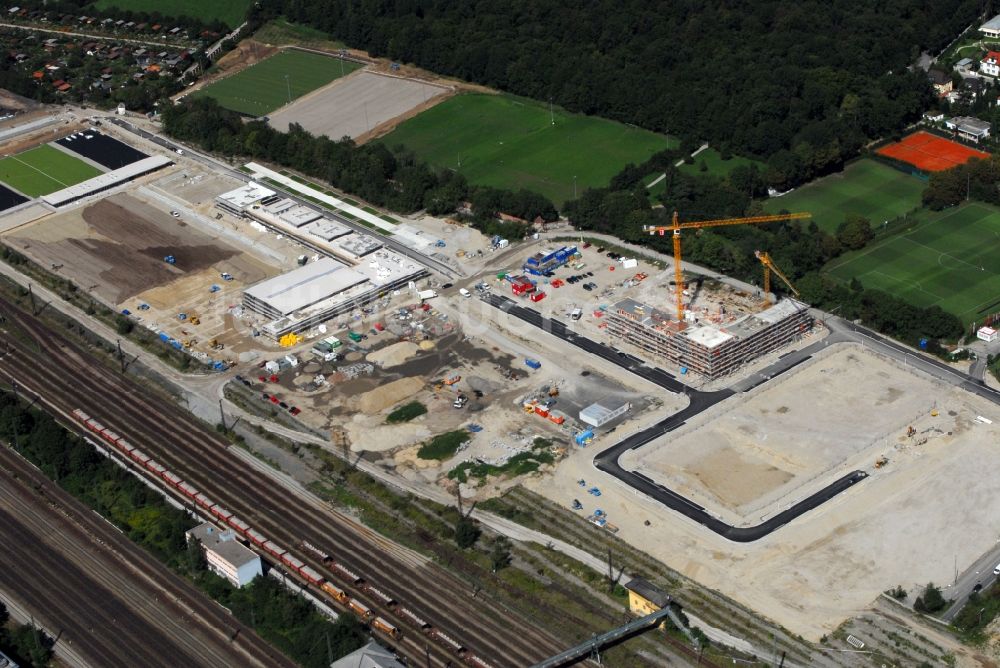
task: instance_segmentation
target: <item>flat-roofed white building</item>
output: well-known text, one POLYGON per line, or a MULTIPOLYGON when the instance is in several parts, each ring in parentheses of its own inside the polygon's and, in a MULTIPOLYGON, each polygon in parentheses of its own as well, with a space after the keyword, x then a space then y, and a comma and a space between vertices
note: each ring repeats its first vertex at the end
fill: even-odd
POLYGON ((246 209, 267 198, 276 196, 276 192, 254 182, 250 182, 246 186, 218 195, 215 199, 215 205, 220 209, 238 217, 242 217, 246 209))
POLYGON ((307 308, 368 281, 366 276, 330 258, 322 257, 316 261, 281 275, 263 281, 245 290, 243 302, 245 308, 269 318, 278 319, 292 314, 307 308))
POLYGON ((997 38, 1000 37, 1000 15, 998 15, 993 17, 983 24, 979 29, 982 34, 987 37, 997 38))
POLYGON ((91 195, 102 192, 150 173, 173 163, 171 159, 161 155, 154 155, 137 161, 123 167, 105 173, 41 197, 42 201, 54 207, 64 206, 91 195))
POLYGON ((257 554, 237 541, 234 531, 228 530, 219 530, 214 524, 206 522, 186 532, 186 541, 199 540, 204 550, 209 569, 238 588, 250 583, 254 578, 262 574, 261 560, 257 554))
POLYGON ((602 400, 586 407, 579 412, 579 419, 583 422, 595 427, 599 427, 608 423, 629 411, 631 407, 631 403, 626 401, 602 400))
POLYGON ((301 205, 297 205, 280 213, 278 217, 284 222, 294 227, 300 228, 323 217, 320 213, 308 207, 301 205))

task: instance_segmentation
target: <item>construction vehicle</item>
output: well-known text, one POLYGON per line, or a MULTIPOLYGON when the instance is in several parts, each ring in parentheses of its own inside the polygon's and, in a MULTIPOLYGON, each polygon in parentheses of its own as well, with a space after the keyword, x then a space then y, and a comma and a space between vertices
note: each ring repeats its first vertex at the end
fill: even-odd
POLYGON ((457 409, 463 408, 468 401, 468 397, 463 394, 459 394, 456 398, 453 403, 453 407, 457 409))
POLYGON ((548 391, 548 396, 551 397, 555 397, 559 396, 559 390, 557 386, 551 386, 548 391))
POLYGON ((582 504, 579 500, 575 499, 574 498, 572 505, 572 509, 575 510, 579 510, 583 508, 582 504))
POLYGON ((766 251, 763 252, 759 250, 755 252, 755 257, 760 260, 764 268, 764 280, 763 285, 765 302, 769 307, 771 304, 770 279, 770 273, 773 271, 785 284, 793 293, 797 298, 800 292, 793 286, 789 280, 777 267, 770 256, 766 251))
POLYGON ((787 220, 805 219, 812 216, 808 213, 795 213, 712 220, 680 223, 677 211, 674 211, 671 225, 661 226, 646 225, 642 229, 651 235, 665 235, 668 231, 672 233, 674 262, 676 315, 678 322, 684 322, 684 311, 683 294, 684 288, 682 266, 681 235, 682 230, 689 229, 700 229, 712 227, 748 224, 755 224, 787 220))
POLYGON ((199 325, 200 323, 200 318, 196 316, 190 316, 188 320, 189 323, 193 325, 199 325))
POLYGON ((907 430, 906 437, 911 437, 915 435, 916 431, 916 430, 913 426, 909 426, 907 430))
POLYGON ((889 461, 887 457, 881 456, 875 461, 875 469, 879 469, 887 465, 889 461))
POLYGON ((455 375, 441 382, 445 385, 450 386, 458 383, 461 379, 461 375, 455 375))

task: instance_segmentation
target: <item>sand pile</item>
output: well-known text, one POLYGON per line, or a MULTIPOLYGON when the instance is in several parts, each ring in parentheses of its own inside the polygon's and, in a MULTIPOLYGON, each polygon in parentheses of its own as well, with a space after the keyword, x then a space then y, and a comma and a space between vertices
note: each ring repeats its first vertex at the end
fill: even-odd
POLYGON ((371 353, 367 355, 367 361, 376 364, 380 365, 386 368, 402 364, 416 354, 419 349, 417 345, 408 341, 401 341, 371 353))
POLYGON ((356 415, 355 420, 347 422, 343 426, 349 435, 353 451, 364 450, 378 452, 388 451, 402 446, 409 445, 425 440, 433 434, 425 424, 411 422, 397 425, 371 425, 373 419, 364 418, 357 420, 363 416, 356 415))
POLYGON ((417 378, 404 378, 389 383, 360 395, 357 403, 359 410, 367 414, 377 413, 416 394, 423 386, 423 382, 417 378))

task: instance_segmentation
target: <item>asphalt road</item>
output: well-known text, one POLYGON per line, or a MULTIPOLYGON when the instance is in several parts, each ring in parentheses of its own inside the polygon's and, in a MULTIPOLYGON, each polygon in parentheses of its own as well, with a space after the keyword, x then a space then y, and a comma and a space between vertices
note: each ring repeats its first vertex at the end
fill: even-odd
MULTIPOLYGON (((483 297, 484 301, 501 310, 576 346, 587 352, 603 358, 625 370, 675 393, 684 393, 691 399, 688 406, 653 425, 626 438, 595 456, 595 468, 610 474, 627 485, 729 540, 736 542, 750 542, 758 540, 805 513, 819 506, 867 477, 866 472, 855 470, 758 525, 749 527, 737 527, 724 522, 687 498, 639 473, 626 470, 619 465, 619 458, 628 450, 637 448, 683 425, 686 421, 735 394, 733 389, 705 392, 685 385, 663 369, 650 367, 636 357, 603 345, 568 329, 564 322, 542 317, 537 311, 520 305, 510 298, 490 293, 483 297)), ((748 389, 767 381, 810 357, 820 344, 818 343, 784 357, 753 379, 748 389)))
MULTIPOLYGON (((228 176, 247 183, 252 180, 248 174, 230 168, 223 163, 192 149, 188 146, 173 142, 160 135, 147 131, 124 119, 116 117, 104 117, 104 122, 110 122, 159 146, 176 155, 179 148, 184 151, 183 157, 196 161, 214 172, 221 172, 228 176)), ((359 233, 377 237, 385 246, 415 261, 436 271, 450 279, 456 278, 457 274, 453 268, 441 261, 412 249, 389 236, 383 235, 377 231, 342 217, 331 211, 324 209, 323 213, 359 233)), ((300 204, 315 209, 315 204, 292 192, 287 191, 272 183, 266 183, 267 187, 300 204)))

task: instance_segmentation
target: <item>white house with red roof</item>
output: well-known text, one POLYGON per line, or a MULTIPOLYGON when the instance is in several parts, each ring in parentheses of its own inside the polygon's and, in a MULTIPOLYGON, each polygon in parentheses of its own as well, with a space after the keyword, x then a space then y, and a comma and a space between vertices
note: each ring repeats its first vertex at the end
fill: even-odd
POLYGON ((993 51, 989 51, 986 56, 981 62, 980 67, 980 72, 987 76, 996 77, 1000 76, 1000 52, 993 51))

